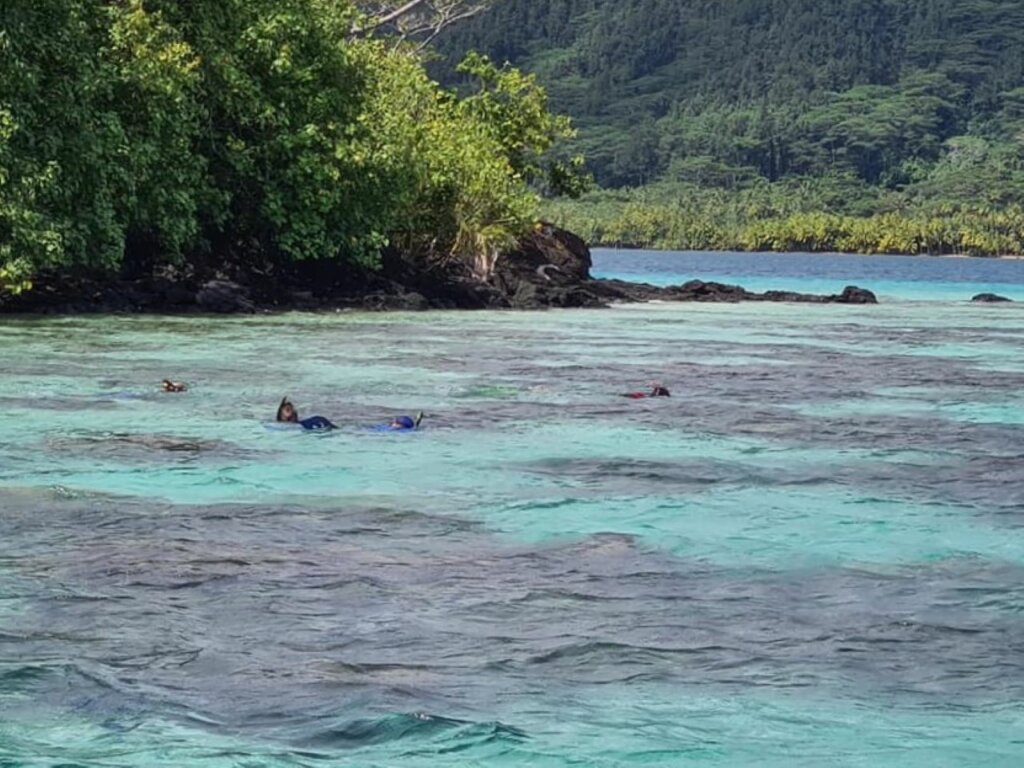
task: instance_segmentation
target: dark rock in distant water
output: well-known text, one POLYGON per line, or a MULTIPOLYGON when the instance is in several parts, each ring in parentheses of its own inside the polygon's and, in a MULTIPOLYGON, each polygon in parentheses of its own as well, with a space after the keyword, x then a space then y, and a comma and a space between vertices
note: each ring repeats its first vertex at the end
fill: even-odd
POLYGON ((847 286, 840 294, 828 295, 805 294, 787 291, 769 291, 762 293, 754 293, 740 286, 697 280, 693 280, 678 286, 663 287, 617 280, 598 280, 591 283, 607 300, 632 302, 643 301, 664 301, 725 303, 747 301, 864 304, 877 304, 877 299, 871 291, 854 286, 847 286))
POLYGON ((878 304, 877 298, 872 291, 855 286, 846 286, 840 295, 832 297, 833 303, 856 304, 878 304))
MULTIPOLYGON (((86 312, 191 312, 238 313, 285 309, 324 310, 419 311, 429 309, 525 309, 606 307, 611 304, 653 301, 674 302, 725 302, 758 301, 816 303, 877 304, 874 293, 851 285, 838 294, 819 295, 782 291, 752 292, 740 286, 697 280, 666 287, 616 280, 593 279, 590 274, 592 263, 589 248, 577 235, 544 223, 522 238, 515 250, 498 255, 485 280, 457 259, 413 259, 392 251, 384 252, 381 270, 367 273, 327 259, 288 264, 254 261, 250 255, 231 259, 231 253, 205 269, 190 267, 142 277, 52 274, 39 276, 36 289, 16 297, 0 297, 0 312, 27 312, 63 314, 86 312)), ((976 301, 1000 300, 976 297, 976 301)))
POLYGON ((202 286, 196 295, 196 303, 204 311, 218 313, 251 313, 255 311, 255 305, 251 299, 248 290, 239 284, 225 280, 211 280, 202 286))
POLYGON ((982 293, 974 296, 971 300, 972 302, 983 303, 999 303, 1012 302, 1012 299, 999 295, 991 293, 982 293))

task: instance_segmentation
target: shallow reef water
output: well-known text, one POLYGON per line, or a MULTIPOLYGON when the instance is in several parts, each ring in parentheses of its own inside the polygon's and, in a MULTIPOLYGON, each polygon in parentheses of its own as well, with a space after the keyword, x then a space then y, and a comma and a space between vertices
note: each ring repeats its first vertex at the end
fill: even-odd
POLYGON ((756 288, 861 285, 879 292, 879 306, 655 305, 531 313, 291 314, 250 318, 150 317, 5 318, 0 331, 0 766, 381 766, 1017 766, 1024 762, 1024 304, 971 305, 978 285, 1024 299, 1024 262, 823 257, 809 277, 798 257, 752 255, 705 266, 714 255, 596 253, 599 273, 658 281, 715 276, 756 288), (324 436, 266 428, 284 394, 306 415, 324 414, 342 428, 324 436), (412 434, 376 433, 365 427, 422 409, 425 427, 412 434), (619 394, 664 382, 674 396, 633 402, 619 394), (156 391, 165 376, 190 382, 184 395, 156 391))

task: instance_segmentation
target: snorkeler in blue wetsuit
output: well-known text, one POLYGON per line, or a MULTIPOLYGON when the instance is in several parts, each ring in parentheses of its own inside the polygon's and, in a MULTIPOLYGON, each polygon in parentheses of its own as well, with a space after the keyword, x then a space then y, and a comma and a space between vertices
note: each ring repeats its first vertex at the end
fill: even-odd
POLYGON ((406 415, 397 416, 386 422, 371 426, 365 428, 372 432, 412 432, 418 430, 425 415, 421 412, 414 417, 406 415))
POLYGON ((331 421, 324 417, 320 416, 309 417, 305 419, 300 419, 297 411, 287 397, 282 399, 277 411, 276 421, 280 422, 295 423, 299 425, 304 429, 310 431, 324 431, 338 428, 331 421))
POLYGON ((407 415, 394 417, 388 425, 388 429, 395 430, 413 430, 418 429, 422 421, 424 415, 421 411, 415 418, 407 415))

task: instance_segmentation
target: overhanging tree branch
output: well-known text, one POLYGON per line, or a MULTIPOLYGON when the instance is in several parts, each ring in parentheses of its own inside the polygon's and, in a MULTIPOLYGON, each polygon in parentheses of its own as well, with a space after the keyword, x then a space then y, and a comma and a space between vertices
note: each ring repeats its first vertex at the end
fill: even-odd
POLYGON ((390 11, 385 11, 380 15, 371 18, 368 24, 357 30, 355 30, 357 34, 367 34, 388 24, 399 21, 402 17, 412 13, 418 8, 426 4, 428 0, 412 0, 401 6, 390 11))
POLYGON ((408 0, 404 3, 390 2, 383 0, 365 0, 356 4, 364 16, 352 29, 352 37, 367 37, 377 33, 388 34, 403 41, 415 42, 421 48, 427 45, 445 29, 453 24, 476 15, 491 5, 492 0, 408 0))

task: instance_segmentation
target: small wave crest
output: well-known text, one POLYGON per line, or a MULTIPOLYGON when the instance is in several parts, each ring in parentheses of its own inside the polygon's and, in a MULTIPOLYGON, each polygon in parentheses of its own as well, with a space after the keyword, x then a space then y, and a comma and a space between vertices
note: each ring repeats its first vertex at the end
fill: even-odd
POLYGON ((444 741, 437 746, 448 746, 448 751, 457 743, 461 748, 498 741, 521 742, 528 737, 523 730, 496 721, 474 722, 424 713, 404 713, 369 719, 358 719, 332 726, 302 740, 302 746, 315 749, 355 748, 399 741, 444 741))

